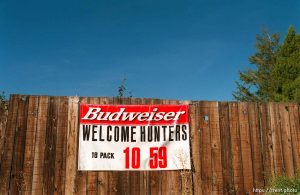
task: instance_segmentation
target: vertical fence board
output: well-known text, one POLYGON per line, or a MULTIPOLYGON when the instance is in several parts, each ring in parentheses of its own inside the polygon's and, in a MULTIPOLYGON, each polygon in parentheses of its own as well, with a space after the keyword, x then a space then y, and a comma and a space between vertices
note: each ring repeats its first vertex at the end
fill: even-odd
POLYGON ((280 117, 278 111, 278 104, 272 103, 270 103, 270 119, 272 131, 272 139, 273 145, 272 143, 274 154, 275 170, 275 174, 278 175, 282 175, 284 172, 284 166, 282 150, 281 133, 281 125, 280 117))
MULTIPOLYGON (((105 171, 99 171, 98 174, 98 179, 97 184, 98 182, 97 189, 98 187, 97 192, 100 195, 106 195, 108 192, 108 173, 105 171)), ((99 98, 99 103, 102 104, 106 104, 108 103, 108 99, 106 98, 99 98)))
POLYGON ((279 107, 279 111, 281 122, 281 135, 282 147, 283 159, 284 163, 285 171, 288 177, 293 177, 294 175, 293 156, 291 135, 290 131, 289 112, 289 105, 287 104, 280 104, 279 107))
MULTIPOLYGON (((167 171, 168 174, 162 174, 162 178, 161 183, 162 194, 178 194, 181 192, 182 186, 182 177, 181 173, 183 173, 184 172, 176 171, 167 171)), ((159 100, 158 104, 177 104, 177 101, 159 100)), ((179 158, 182 156, 177 156, 174 158, 179 158)))
MULTIPOLYGON (((151 188, 149 188, 150 183, 149 180, 150 182, 149 176, 150 178, 150 173, 146 171, 142 171, 144 172, 140 172, 139 175, 140 184, 139 189, 139 194, 143 194, 147 195, 151 194, 151 188)), ((135 99, 135 103, 137 104, 141 104, 143 105, 147 104, 147 103, 146 99, 134 98, 135 99)))
POLYGON ((180 174, 181 178, 181 194, 192 194, 194 193, 194 189, 193 170, 194 170, 193 163, 193 156, 192 141, 192 137, 193 137, 196 130, 194 127, 197 124, 193 124, 193 127, 191 127, 192 125, 192 118, 195 118, 195 106, 194 108, 190 101, 186 101, 184 102, 178 102, 176 103, 183 104, 189 104, 189 137, 190 157, 191 163, 190 161, 191 166, 191 170, 182 170, 180 174), (190 115, 191 114, 193 115, 190 115))
MULTIPOLYGON (((167 174, 161 174, 162 179, 159 181, 161 181, 161 185, 159 186, 161 189, 161 193, 162 195, 167 194, 173 195, 175 194, 173 189, 172 187, 176 185, 178 185, 178 181, 176 179, 178 178, 174 178, 174 173, 173 175, 172 171, 167 171, 167 174), (172 184, 170 186, 170 180, 172 180, 172 184)), ((165 104, 165 101, 163 100, 154 100, 154 104, 165 104)))
POLYGON ((28 107, 27 122, 26 133, 24 161, 24 169, 23 167, 24 173, 24 185, 25 185, 23 193, 27 194, 31 194, 32 192, 32 184, 31 186, 33 175, 34 160, 35 148, 37 124, 37 119, 39 102, 39 98, 36 96, 31 96, 30 98, 29 96, 28 107))
POLYGON ((8 194, 9 188, 9 184, 11 169, 12 159, 14 147, 15 134, 15 130, 17 125, 17 115, 19 106, 18 103, 18 96, 13 95, 15 96, 11 96, 9 104, 9 109, 7 125, 7 129, 5 132, 5 138, 3 139, 4 143, 2 156, 2 160, 0 168, 1 177, 0 178, 0 191, 6 194, 8 194))
MULTIPOLYGON (((4 105, 5 109, 0 109, 0 164, 2 164, 2 159, 4 151, 4 146, 6 138, 6 133, 7 127, 8 113, 9 109, 8 111, 9 102, 4 102, 4 105)), ((0 185, 1 187, 1 183, 0 185)))
MULTIPOLYGON (((109 178, 108 187, 109 185, 108 190, 109 188, 108 194, 112 195, 121 194, 121 192, 119 188, 118 187, 119 173, 117 172, 109 172, 108 175, 109 178)), ((109 101, 108 104, 119 104, 121 103, 119 98, 115 97, 113 98, 109 98, 108 101, 109 101)))
MULTIPOLYGON (((164 180, 163 175, 161 171, 152 171, 148 173, 149 180, 148 181, 147 189, 149 189, 150 193, 148 194, 154 194, 161 195, 163 193, 162 188, 163 183, 161 182, 164 180)), ((146 99, 145 102, 148 105, 158 104, 160 103, 159 100, 155 99, 146 99)))
MULTIPOLYGON (((143 184, 143 180, 140 180, 141 174, 144 172, 136 171, 132 171, 129 173, 130 183, 130 187, 129 185, 130 190, 130 194, 133 195, 139 195, 140 193, 140 187, 142 182, 143 184)), ((140 104, 140 102, 139 102, 135 99, 131 98, 130 104, 140 104)))
POLYGON ((210 129, 211 135, 211 140, 212 170, 212 194, 219 194, 223 192, 223 182, 222 167, 221 146, 220 134, 219 113, 219 106, 218 102, 210 102, 209 115, 210 115, 209 122, 210 129))
POLYGON ((78 106, 79 98, 77 97, 69 97, 68 104, 68 119, 67 140, 67 146, 66 167, 66 172, 65 189, 65 193, 68 194, 74 194, 76 191, 75 181, 76 177, 77 167, 77 153, 78 129, 78 106))
POLYGON ((37 117, 37 125, 35 146, 34 161, 33 173, 32 184, 32 190, 33 194, 43 194, 43 179, 44 159, 45 142, 46 138, 46 129, 48 113, 48 108, 49 98, 45 96, 41 96, 40 98, 39 96, 39 105, 37 117))
MULTIPOLYGON (((82 194, 87 194, 88 172, 86 171, 78 171, 80 170, 76 171, 75 184, 75 190, 76 188, 75 194, 81 195, 82 194)), ((79 98, 79 100, 76 106, 77 106, 77 117, 74 119, 78 120, 76 121, 77 125, 75 129, 74 130, 76 134, 76 143, 78 147, 76 149, 76 161, 74 162, 78 161, 78 156, 79 138, 78 140, 79 132, 79 115, 80 117, 79 110, 79 105, 82 103, 86 104, 89 103, 90 99, 91 98, 85 97, 81 97, 83 98, 79 98)), ((76 165, 76 170, 78 169, 78 162, 76 165)))
POLYGON ((229 103, 229 116, 230 126, 231 144, 232 156, 233 170, 234 190, 236 194, 245 194, 244 184, 243 169, 241 149, 240 135, 239 130, 239 123, 238 104, 236 103, 229 103))
POLYGON ((258 106, 256 103, 249 103, 248 107, 249 121, 250 126, 249 127, 250 134, 252 145, 252 150, 253 178, 254 186, 252 187, 256 188, 263 189, 264 185, 263 168, 262 149, 261 136, 259 127, 259 123, 258 106))
POLYGON ((13 155, 11 172, 10 181, 10 194, 16 194, 21 192, 25 188, 24 177, 23 167, 24 163, 25 143, 26 138, 27 116, 28 106, 27 101, 28 103, 28 97, 26 96, 21 96, 18 98, 19 104, 17 120, 17 125, 15 131, 16 131, 15 135, 14 148, 13 155))
POLYGON ((59 97, 58 113, 57 114, 58 118, 57 119, 57 133, 56 146, 55 169, 54 186, 54 190, 55 194, 63 194, 65 193, 64 189, 66 176, 66 157, 65 159, 66 153, 67 140, 68 112, 68 98, 66 97, 59 97))
POLYGON ((270 178, 274 177, 275 172, 274 157, 273 152, 272 133, 270 121, 269 106, 267 103, 261 103, 259 106, 260 129, 260 133, 262 137, 262 143, 263 165, 264 173, 263 171, 264 177, 264 183, 266 186, 266 184, 270 178))
MULTIPOLYGON (((150 186, 150 174, 153 172, 144 171, 142 172, 140 172, 140 194, 148 195, 151 194, 152 190, 149 186, 150 186)), ((149 105, 149 101, 146 100, 148 99, 145 99, 135 98, 136 104, 140 104, 144 105, 148 103, 149 105)), ((160 178, 159 177, 157 181, 159 181, 160 178)), ((158 194, 157 192, 156 194, 158 194)))
MULTIPOLYGON (((169 174, 170 179, 168 178, 162 181, 165 182, 166 180, 168 187, 171 191, 168 192, 171 194, 180 194, 181 192, 186 193, 187 193, 186 187, 187 189, 189 185, 187 184, 188 177, 188 173, 183 170, 179 171, 170 171, 170 176, 169 174), (181 185, 184 184, 185 186, 181 185)), ((163 99, 162 104, 178 104, 179 102, 175 100, 164 100, 163 99)), ((181 162, 185 163, 185 157, 184 157, 178 153, 179 156, 176 157, 179 158, 177 157, 181 158, 182 156, 181 162)), ((162 185, 163 190, 165 186, 166 185, 162 185)))
MULTIPOLYGON (((298 149, 296 149, 298 152, 298 156, 300 159, 300 105, 299 103, 297 107, 299 108, 297 108, 295 107, 294 112, 295 119, 295 123, 297 128, 297 135, 298 145, 298 149), (298 113, 297 110, 297 109, 298 109, 298 113), (297 119, 298 117, 298 121, 297 119)), ((297 174, 300 175, 300 168, 296 171, 298 171, 297 174)))
POLYGON ((19 106, 19 96, 11 96, 10 101, 7 129, 5 133, 4 143, 2 156, 2 160, 0 168, 1 173, 0 171, 2 177, 0 177, 0 191, 7 194, 9 193, 11 170, 12 172, 12 167, 15 142, 16 130, 18 128, 17 125, 19 106))
MULTIPOLYGON (((85 174, 87 174, 87 182, 86 186, 87 184, 86 191, 87 189, 87 194, 91 195, 95 195, 97 194, 98 186, 98 173, 95 171, 89 171, 85 174)), ((100 102, 98 98, 94 97, 92 98, 88 98, 88 99, 87 103, 90 104, 99 104, 100 102)))
POLYGON ((300 174, 300 125, 299 123, 300 121, 298 109, 298 105, 296 104, 292 104, 289 108, 290 113, 289 114, 289 118, 291 125, 291 134, 293 153, 293 159, 295 172, 296 174, 300 174))
POLYGON ((198 117, 200 110, 199 103, 194 103, 190 105, 190 123, 191 141, 191 145, 193 165, 193 182, 194 192, 192 193, 202 195, 202 184, 201 165, 201 158, 202 158, 200 145, 201 141, 200 132, 201 131, 200 126, 200 117, 198 117))
POLYGON ((202 178, 202 186, 203 194, 211 194, 212 190, 212 172, 211 145, 211 132, 209 126, 209 121, 211 117, 209 111, 209 103, 207 102, 200 102, 200 114, 201 136, 201 145, 202 163, 201 161, 202 169, 201 167, 202 174, 201 172, 202 178))
MULTIPOLYGON (((131 184, 130 172, 128 171, 120 171, 118 175, 118 189, 120 190, 121 194, 128 195, 132 194, 130 192, 130 182, 131 184)), ((129 98, 123 98, 119 101, 121 101, 121 104, 127 105, 132 103, 131 102, 129 98)))
POLYGON ((249 114, 248 107, 248 103, 238 103, 239 109, 239 122, 240 132, 241 152, 242 158, 243 168, 244 186, 246 190, 246 193, 248 193, 254 192, 249 190, 253 188, 254 185, 253 182, 253 173, 252 156, 251 139, 249 127, 249 117, 248 119, 249 114))
POLYGON ((229 116, 229 107, 228 103, 224 102, 223 102, 219 104, 219 115, 220 127, 221 145, 222 165, 223 170, 222 175, 223 173, 223 194, 229 195, 230 194, 234 194, 233 172, 232 161, 231 141, 230 137, 231 137, 230 133, 229 116))
POLYGON ((59 99, 54 97, 50 97, 50 101, 49 105, 47 121, 46 132, 45 152, 43 153, 45 154, 44 159, 44 166, 43 175, 44 181, 43 186, 45 195, 46 194, 53 194, 54 192, 54 183, 55 163, 56 144, 57 132, 57 117, 58 109, 57 105, 59 104, 59 99))

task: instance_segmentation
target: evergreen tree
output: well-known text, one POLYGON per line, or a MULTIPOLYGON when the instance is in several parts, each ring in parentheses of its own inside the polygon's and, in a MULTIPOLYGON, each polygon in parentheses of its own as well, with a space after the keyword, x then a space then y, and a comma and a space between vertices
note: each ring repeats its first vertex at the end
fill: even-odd
POLYGON ((262 34, 256 36, 256 53, 249 58, 249 62, 254 65, 255 65, 255 69, 249 69, 243 72, 240 72, 240 81, 236 82, 237 86, 237 91, 233 93, 233 97, 237 100, 242 101, 268 101, 272 99, 273 85, 274 82, 271 74, 272 70, 276 63, 276 59, 278 54, 279 42, 279 34, 270 35, 265 29, 262 34))
POLYGON ((275 83, 274 90, 275 88, 274 95, 274 101, 295 101, 300 102, 300 35, 296 35, 296 30, 292 27, 290 27, 287 35, 284 42, 279 50, 279 54, 278 59, 276 65, 272 71, 272 77, 276 78, 275 83))
POLYGON ((256 45, 257 52, 249 58, 250 63, 256 66, 254 70, 250 69, 240 73, 240 80, 237 84, 237 91, 233 93, 234 99, 241 101, 295 101, 300 102, 300 35, 297 35, 294 27, 290 27, 283 43, 280 46, 278 33, 270 36, 267 32, 263 32, 263 34, 257 36, 256 45))

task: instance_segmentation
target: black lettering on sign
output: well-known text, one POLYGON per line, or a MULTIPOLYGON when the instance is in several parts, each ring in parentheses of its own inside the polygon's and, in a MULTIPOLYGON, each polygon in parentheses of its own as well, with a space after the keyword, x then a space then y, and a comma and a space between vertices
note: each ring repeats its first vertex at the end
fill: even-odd
POLYGON ((121 142, 129 142, 129 126, 122 126, 121 129, 121 142))
POLYGON ((183 136, 182 134, 182 140, 187 140, 187 134, 186 129, 187 131, 187 127, 188 126, 184 125, 182 127, 183 136))
POLYGON ((169 126, 169 141, 174 141, 173 137, 174 131, 171 129, 175 126, 169 126))
POLYGON ((119 141, 119 133, 120 131, 118 126, 117 125, 114 129, 114 141, 117 142, 119 141))
POLYGON ((114 159, 114 153, 106 152, 100 152, 99 158, 108 159, 114 159))
POLYGON ((90 127, 92 126, 88 125, 83 125, 83 141, 87 141, 85 140, 89 141, 90 131, 90 127))
POLYGON ((167 126, 162 126, 163 130, 163 138, 164 136, 163 140, 166 141, 166 130, 167 126))
POLYGON ((134 135, 137 133, 135 132, 136 126, 132 126, 131 129, 131 142, 136 142, 136 138, 135 140, 134 135))
POLYGON ((180 129, 181 131, 180 125, 176 125, 175 130, 175 137, 176 141, 180 141, 180 129))
POLYGON ((95 125, 93 125, 92 130, 92 141, 97 141, 97 138, 96 140, 95 135, 97 131, 95 129, 98 127, 95 125))
POLYGON ((141 142, 145 142, 145 136, 146 138, 145 131, 145 126, 141 126, 140 131, 140 140, 141 142))
POLYGON ((104 141, 103 137, 102 136, 102 126, 100 126, 99 133, 99 141, 104 141))
POLYGON ((154 140, 155 142, 159 142, 160 140, 160 127, 158 126, 154 126, 154 140))
POLYGON ((152 135, 153 135, 152 126, 148 126, 148 140, 146 141, 151 142, 152 142, 153 138, 152 135))
POLYGON ((111 130, 112 132, 112 128, 113 127, 109 126, 107 128, 107 141, 109 141, 109 143, 112 139, 112 135, 110 135, 111 130))

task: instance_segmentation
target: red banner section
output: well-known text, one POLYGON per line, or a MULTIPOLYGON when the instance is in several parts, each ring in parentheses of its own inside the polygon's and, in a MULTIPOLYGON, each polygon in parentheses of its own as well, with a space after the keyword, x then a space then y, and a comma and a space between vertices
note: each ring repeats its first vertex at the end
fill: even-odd
POLYGON ((81 104, 80 109, 80 123, 85 124, 98 124, 121 125, 159 125, 180 124, 184 124, 188 123, 188 105, 101 105, 81 104))

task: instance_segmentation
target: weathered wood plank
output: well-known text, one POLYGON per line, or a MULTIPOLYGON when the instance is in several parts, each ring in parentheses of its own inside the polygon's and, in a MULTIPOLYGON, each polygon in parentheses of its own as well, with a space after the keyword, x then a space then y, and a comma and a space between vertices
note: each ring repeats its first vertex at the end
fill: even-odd
POLYGON ((28 97, 26 96, 19 96, 18 101, 19 101, 18 105, 18 114, 16 123, 17 125, 15 131, 16 131, 14 143, 14 148, 13 153, 12 164, 10 180, 10 185, 9 190, 10 194, 17 194, 24 190, 25 190, 24 175, 23 169, 24 161, 25 146, 26 134, 27 121, 28 101, 28 97))
MULTIPOLYGON (((104 171, 99 171, 98 174, 97 189, 98 187, 97 192, 100 195, 105 195, 107 194, 109 189, 107 188, 109 187, 108 182, 109 178, 108 177, 108 172, 104 171)), ((106 98, 99 98, 99 104, 108 104, 108 99, 106 98)))
POLYGON ((230 130, 229 119, 229 106, 227 102, 222 102, 220 103, 219 104, 219 113, 220 129, 221 143, 222 163, 223 173, 222 171, 223 177, 223 194, 234 194, 234 189, 233 172, 232 161, 231 140, 230 130))
MULTIPOLYGON (((131 179, 130 176, 130 172, 128 171, 121 171, 120 173, 119 171, 118 182, 118 188, 121 192, 121 193, 125 195, 129 195, 131 194, 130 189, 131 191, 130 186, 131 179)), ((121 98, 120 100, 121 104, 126 105, 131 104, 130 98, 121 98)))
MULTIPOLYGON (((130 173, 129 171, 129 176, 130 180, 129 184, 130 194, 133 195, 138 195, 142 192, 140 192, 141 183, 143 183, 143 178, 141 181, 140 178, 142 174, 142 172, 138 171, 131 171, 130 173)), ((130 98, 129 101, 130 104, 140 104, 142 103, 133 98, 130 98)))
POLYGON ((35 146, 34 161, 33 173, 32 184, 32 193, 35 194, 43 194, 43 175, 45 150, 46 130, 48 111, 49 97, 45 96, 40 96, 39 99, 39 104, 37 116, 37 125, 35 146))
MULTIPOLYGON (((94 195, 96 195, 98 190, 98 172, 94 171, 88 171, 87 174, 87 182, 86 186, 87 184, 86 191, 87 189, 87 194, 94 195)), ((92 104, 99 104, 99 98, 94 97, 92 98, 88 98, 88 99, 87 103, 92 104)))
MULTIPOLYGON (((184 173, 184 171, 167 171, 167 174, 163 174, 162 172, 161 189, 161 193, 164 194, 178 194, 180 193, 182 188, 184 188, 182 185, 182 177, 181 173, 184 173)), ((179 103, 177 101, 167 100, 158 100, 158 103, 156 104, 175 104, 179 103)))
POLYGON ((238 104, 236 103, 229 103, 229 115, 230 127, 231 143, 232 159, 233 167, 233 171, 234 189, 236 194, 240 194, 244 195, 245 193, 244 185, 243 168, 242 160, 241 147, 240 137, 239 124, 239 119, 238 104))
POLYGON ((253 193, 253 185, 254 187, 253 179, 253 175, 252 154, 252 150, 251 145, 252 147, 249 125, 249 118, 248 103, 238 103, 239 109, 239 123, 240 133, 241 151, 243 166, 244 187, 246 192, 246 193, 251 194, 253 193))
POLYGON ((201 170, 202 180, 202 188, 203 194, 211 194, 212 190, 212 186, 213 182, 212 183, 213 178, 212 173, 212 158, 211 149, 212 151, 211 144, 211 131, 209 125, 209 121, 211 118, 211 116, 209 112, 209 103, 207 102, 200 102, 200 113, 199 117, 200 117, 201 138, 201 147, 202 153, 201 151, 202 159, 201 166, 202 166, 201 170))
POLYGON ((211 135, 211 152, 212 158, 211 156, 212 162, 212 194, 222 194, 223 190, 223 182, 222 167, 221 146, 220 126, 219 119, 219 106, 218 102, 210 102, 209 109, 209 116, 210 114, 209 123, 211 135))
POLYGON ((279 113, 281 121, 281 135, 282 149, 283 157, 285 172, 286 173, 288 177, 294 177, 294 170, 293 159, 292 142, 290 129, 289 112, 289 105, 287 104, 279 104, 279 113))
POLYGON ((1 173, 0 182, 0 191, 4 193, 4 194, 8 194, 9 188, 9 184, 11 169, 12 159, 13 153, 14 141, 17 117, 18 109, 18 96, 14 95, 10 97, 9 104, 9 108, 7 124, 5 133, 3 148, 3 152, 1 155, 1 160, 2 158, 0 169, 0 175, 1 173))
POLYGON ((253 177, 253 184, 254 184, 253 188, 256 188, 263 189, 264 185, 263 169, 262 148, 261 135, 259 127, 259 122, 258 107, 257 103, 249 103, 248 105, 249 127, 251 142, 252 153, 253 177))
POLYGON ((50 97, 50 98, 47 121, 46 131, 46 135, 44 163, 43 177, 44 179, 43 185, 45 195, 46 194, 53 194, 54 192, 54 187, 55 165, 56 150, 57 128, 57 117, 58 112, 59 98, 54 97, 50 97))
POLYGON ((56 141, 55 172, 54 183, 55 187, 54 190, 55 194, 65 194, 65 190, 64 185, 65 187, 66 171, 66 149, 67 143, 68 111, 68 98, 66 97, 59 97, 59 102, 57 114, 57 136, 56 141))
MULTIPOLYGON (((143 172, 139 172, 139 177, 140 183, 139 190, 139 194, 142 194, 147 195, 151 194, 151 188, 149 188, 149 177, 151 172, 145 171, 141 171, 143 172)), ((143 105, 147 104, 146 99, 144 98, 133 98, 135 103, 139 105, 139 104, 143 105)))
MULTIPOLYGON (((2 159, 4 151, 4 147, 6 131, 6 128, 8 116, 8 110, 6 109, 0 109, 0 164, 2 164, 2 159)), ((5 104, 5 107, 8 106, 8 102, 3 104, 5 104)))
MULTIPOLYGON (((111 195, 115 195, 120 194, 122 193, 120 189, 118 188, 119 172, 115 172, 116 171, 112 172, 108 172, 108 179, 109 177, 108 185, 108 194, 111 195)), ((113 97, 115 98, 108 98, 108 104, 113 104, 111 105, 119 104, 121 103, 120 99, 117 97, 113 97)))
POLYGON ((80 116, 79 111, 80 104, 85 104, 89 103, 90 99, 91 98, 85 97, 81 97, 80 99, 79 97, 79 101, 77 104, 78 109, 77 116, 76 121, 77 119, 77 127, 75 130, 77 138, 76 139, 77 148, 76 149, 76 162, 77 160, 76 169, 76 174, 75 185, 76 189, 75 194, 81 195, 82 194, 87 194, 88 185, 88 173, 90 172, 85 171, 81 171, 77 170, 78 164, 78 153, 79 137, 78 139, 79 133, 79 114, 80 116))
POLYGON ((270 114, 270 118, 272 133, 272 139, 274 156, 275 168, 275 174, 278 175, 283 175, 285 171, 284 168, 284 164, 282 150, 281 131, 281 121, 278 109, 278 104, 276 103, 271 103, 269 104, 270 114))
POLYGON ((196 131, 196 128, 193 128, 197 125, 195 124, 191 125, 193 120, 192 117, 195 117, 195 111, 196 113, 195 105, 194 105, 189 101, 186 101, 182 102, 178 102, 176 103, 183 104, 189 104, 189 111, 187 112, 192 113, 193 111, 193 115, 189 115, 189 137, 190 157, 191 169, 189 170, 183 170, 180 172, 181 178, 181 194, 193 194, 194 190, 193 175, 194 168, 193 159, 192 141, 192 136, 194 135, 194 131, 196 131))
POLYGON ((75 193, 77 189, 75 185, 76 181, 75 182, 77 170, 77 154, 78 132, 78 126, 79 106, 78 107, 79 98, 77 97, 69 97, 68 104, 68 118, 67 145, 66 166, 66 172, 65 189, 65 193, 68 194, 73 194, 75 193))
MULTIPOLYGON (((145 179, 146 184, 143 185, 145 185, 144 187, 148 192, 148 190, 150 191, 149 194, 155 194, 159 195, 162 194, 162 172, 160 171, 150 171, 152 172, 147 172, 147 174, 145 174, 146 178, 145 179)), ((155 99, 145 99, 145 104, 159 104, 159 100, 155 99)))
POLYGON ((272 131, 270 122, 269 105, 268 103, 261 103, 259 106, 260 129, 260 131, 262 138, 262 146, 263 166, 264 172, 263 170, 264 178, 264 184, 266 185, 269 179, 274 177, 275 172, 274 157, 273 150, 272 135, 272 131))
POLYGON ((201 132, 200 126, 200 122, 201 118, 199 117, 198 116, 200 112, 200 107, 198 102, 194 102, 189 106, 190 124, 191 142, 192 158, 192 162, 193 182, 193 193, 196 194, 202 195, 202 187, 201 162, 201 158, 202 158, 200 145, 201 143, 201 136, 200 132, 201 132))
POLYGON ((24 171, 24 185, 25 185, 23 193, 27 194, 31 194, 32 192, 32 183, 33 173, 34 163, 35 147, 36 137, 38 110, 39 102, 39 98, 36 96, 30 96, 28 102, 27 125, 26 130, 25 151, 23 173, 24 171))
POLYGON ((300 174, 300 119, 299 115, 298 106, 297 104, 292 104, 289 108, 289 113, 291 129, 292 148, 293 152, 293 160, 294 164, 295 174, 300 174))

